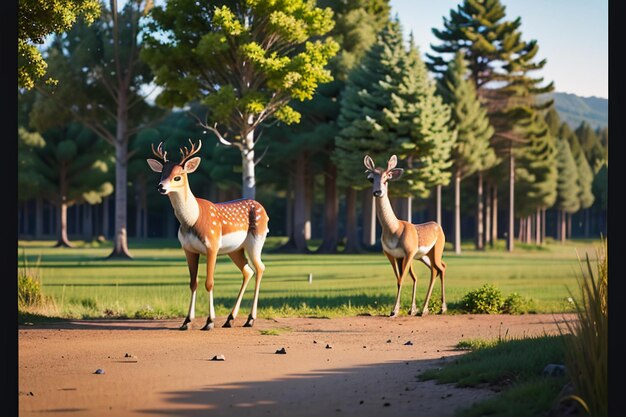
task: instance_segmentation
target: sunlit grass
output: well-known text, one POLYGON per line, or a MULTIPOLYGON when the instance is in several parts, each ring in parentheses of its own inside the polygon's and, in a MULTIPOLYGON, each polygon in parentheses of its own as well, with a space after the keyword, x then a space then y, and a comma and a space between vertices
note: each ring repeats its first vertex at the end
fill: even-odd
MULTIPOLYGON (((184 317, 189 301, 189 278, 183 252, 176 240, 160 240, 134 241, 129 244, 134 260, 105 260, 111 249, 111 243, 89 244, 77 241, 75 248, 52 248, 54 242, 18 242, 18 259, 20 263, 23 247, 30 263, 41 257, 42 292, 53 300, 59 317, 89 318, 96 317, 149 317, 152 312, 155 317, 184 317)), ((384 315, 389 313, 395 300, 396 285, 389 262, 381 252, 356 255, 297 255, 272 253, 271 249, 285 238, 268 239, 263 257, 266 268, 259 299, 259 317, 313 316, 322 317, 349 316, 361 314, 384 315), (309 284, 309 273, 314 277, 309 284)), ((514 292, 533 300, 536 312, 545 313, 574 311, 567 288, 575 287, 578 264, 575 249, 581 254, 593 247, 594 240, 547 245, 542 250, 519 248, 513 253, 493 250, 473 251, 469 242, 460 256, 446 251, 443 256, 448 266, 446 280, 446 298, 449 314, 460 313, 460 301, 466 293, 489 283, 500 289, 505 297, 514 292)), ((241 274, 227 256, 219 256, 218 261, 214 295, 217 315, 227 315, 232 307, 241 284, 241 274)), ((205 315, 208 299, 203 283, 206 276, 205 260, 201 257, 196 317, 205 315)), ((417 261, 414 266, 418 276, 417 304, 422 304, 430 276, 429 270, 417 261)), ((404 282, 401 314, 406 314, 410 303, 412 281, 408 279, 404 282)), ((250 308, 254 284, 251 280, 241 308, 242 315, 250 308)), ((438 279, 432 297, 440 297, 440 284, 438 279)))

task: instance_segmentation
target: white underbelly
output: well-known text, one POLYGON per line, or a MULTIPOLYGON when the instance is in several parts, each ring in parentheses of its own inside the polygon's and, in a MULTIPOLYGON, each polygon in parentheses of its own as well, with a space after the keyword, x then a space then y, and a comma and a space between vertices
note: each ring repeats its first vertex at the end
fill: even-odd
POLYGON ((181 244, 182 248, 190 252, 202 254, 206 254, 208 251, 208 241, 204 240, 204 241, 200 240, 195 234, 190 232, 184 233, 179 229, 178 233, 178 237, 181 244))
MULTIPOLYGON (((393 247, 385 243, 385 241, 381 241, 384 251, 392 256, 396 258, 403 258, 407 255, 405 251, 399 244, 393 247)), ((413 259, 420 259, 426 255, 431 250, 434 245, 434 241, 430 246, 422 246, 418 247, 418 250, 413 259)))
POLYGON ((226 254, 234 251, 242 247, 248 235, 248 231, 240 231, 236 232, 233 232, 221 237, 220 242, 220 247, 217 254, 226 254))

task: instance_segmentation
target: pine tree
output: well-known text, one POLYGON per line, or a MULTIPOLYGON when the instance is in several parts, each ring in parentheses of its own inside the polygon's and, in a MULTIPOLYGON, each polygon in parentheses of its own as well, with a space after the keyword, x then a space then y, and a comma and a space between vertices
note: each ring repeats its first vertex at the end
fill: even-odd
POLYGON ((493 133, 486 111, 479 102, 473 82, 467 79, 468 68, 462 52, 458 51, 455 55, 454 60, 449 64, 448 69, 438 83, 438 89, 445 103, 449 105, 451 109, 450 127, 457 132, 457 140, 452 149, 453 171, 453 179, 455 195, 454 223, 455 227, 454 250, 458 255, 461 251, 460 208, 461 204, 460 195, 460 185, 462 180, 475 173, 489 168, 489 160, 492 163, 496 161, 495 153, 490 146, 490 139, 493 133))
POLYGON ((566 237, 566 213, 570 214, 578 211, 580 205, 578 181, 578 174, 576 164, 571 152, 569 144, 565 138, 559 138, 557 141, 557 169, 558 173, 557 188, 556 208, 560 210, 560 220, 558 226, 558 235, 563 242, 566 237))
MULTIPOLYGON (((534 111, 546 109, 552 105, 553 101, 549 100, 540 104, 535 102, 534 96, 553 91, 553 83, 541 87, 543 79, 530 77, 529 73, 543 68, 547 61, 534 62, 538 49, 537 41, 533 40, 527 42, 522 40, 520 31, 521 21, 519 17, 512 21, 503 20, 505 16, 505 8, 499 0, 464 0, 462 4, 450 12, 450 18, 443 17, 445 30, 432 29, 435 36, 443 42, 439 45, 431 45, 432 49, 440 54, 448 54, 463 50, 479 95, 487 108, 491 123, 495 131, 492 141, 496 151, 503 160, 508 160, 509 174, 509 221, 507 247, 509 251, 513 250, 513 235, 515 167, 515 148, 529 141, 520 135, 519 126, 534 118, 534 111)), ((448 63, 442 56, 427 55, 429 59, 429 67, 434 73, 444 73, 448 63)))
POLYGON ((575 131, 586 158, 595 173, 597 173, 605 161, 605 150, 595 132, 587 122, 583 121, 577 128, 575 131))

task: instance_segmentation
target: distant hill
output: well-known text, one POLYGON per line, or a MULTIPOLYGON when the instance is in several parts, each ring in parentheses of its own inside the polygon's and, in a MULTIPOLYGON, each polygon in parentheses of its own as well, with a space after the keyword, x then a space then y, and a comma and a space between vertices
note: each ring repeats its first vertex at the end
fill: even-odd
POLYGON ((608 126, 608 99, 600 98, 594 96, 590 97, 583 97, 573 94, 556 92, 551 94, 555 102, 555 107, 562 121, 567 122, 569 126, 573 129, 577 128, 583 120, 588 122, 594 128, 608 126))

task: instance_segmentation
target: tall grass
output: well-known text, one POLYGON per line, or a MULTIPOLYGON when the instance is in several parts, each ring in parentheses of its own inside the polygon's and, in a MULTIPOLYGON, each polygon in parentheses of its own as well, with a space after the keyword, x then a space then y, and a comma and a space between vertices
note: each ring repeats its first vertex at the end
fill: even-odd
POLYGON ((595 275, 588 254, 584 263, 579 260, 582 276, 578 278, 578 282, 581 294, 580 301, 575 301, 575 307, 578 320, 572 323, 567 322, 567 329, 573 336, 567 338, 565 361, 574 390, 574 394, 566 398, 575 400, 588 414, 594 417, 608 416, 608 259, 607 242, 605 238, 600 248, 596 250, 597 265, 595 275))
POLYGON ((32 307, 40 306, 44 300, 41 289, 42 285, 41 280, 41 275, 40 264, 41 258, 39 257, 33 267, 29 264, 24 250, 23 261, 21 268, 18 268, 18 273, 17 275, 18 283, 17 287, 18 291, 17 295, 18 299, 18 309, 22 310, 32 307))

